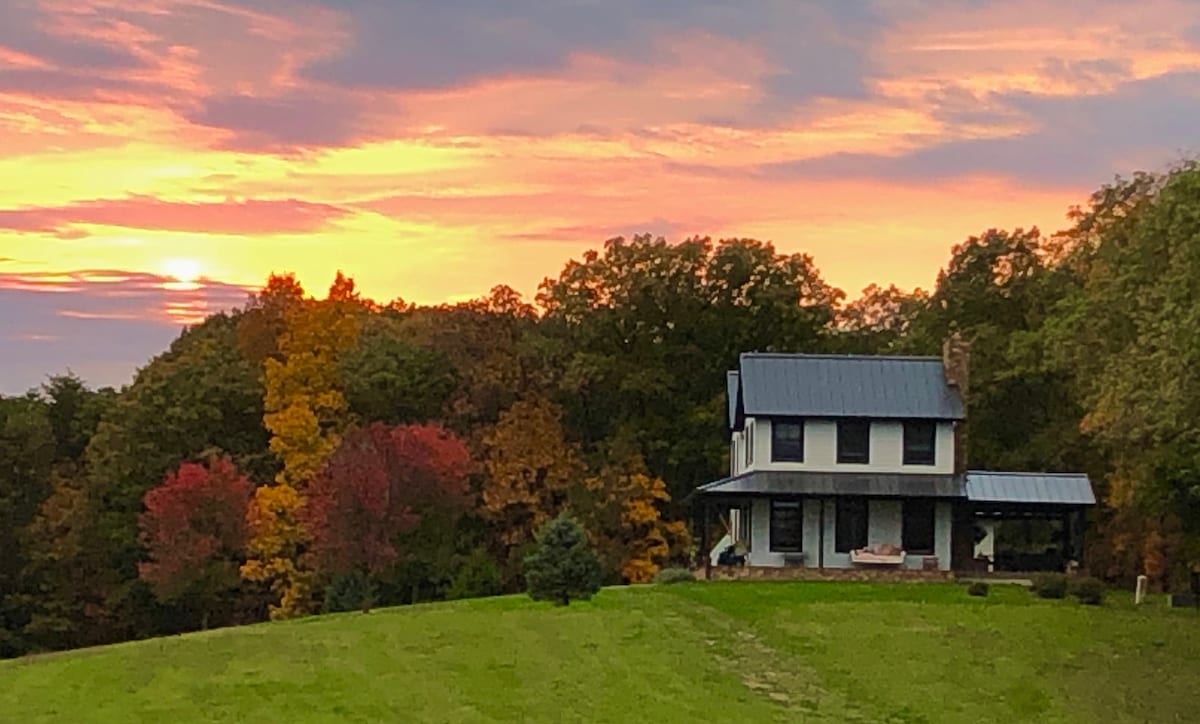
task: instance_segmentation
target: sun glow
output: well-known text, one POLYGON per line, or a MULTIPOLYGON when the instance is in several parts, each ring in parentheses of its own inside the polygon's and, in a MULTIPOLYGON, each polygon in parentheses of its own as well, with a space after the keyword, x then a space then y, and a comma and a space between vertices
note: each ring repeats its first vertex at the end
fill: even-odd
POLYGON ((166 260, 163 264, 163 273, 173 280, 164 284, 164 288, 175 291, 190 291, 198 288, 202 272, 199 262, 193 259, 179 258, 166 260))

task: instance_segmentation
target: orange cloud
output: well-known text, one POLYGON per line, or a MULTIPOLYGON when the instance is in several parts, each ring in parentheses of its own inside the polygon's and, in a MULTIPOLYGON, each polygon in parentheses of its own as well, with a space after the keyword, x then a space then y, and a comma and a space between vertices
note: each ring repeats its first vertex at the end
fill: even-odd
POLYGON ((227 200, 219 202, 172 202, 144 196, 133 196, 124 199, 83 201, 63 206, 0 210, 0 229, 51 234, 66 239, 82 238, 88 234, 81 227, 90 226, 169 231, 191 231, 208 234, 248 235, 270 233, 300 233, 322 229, 332 221, 345 215, 345 210, 332 205, 300 201, 296 199, 274 200, 227 200))

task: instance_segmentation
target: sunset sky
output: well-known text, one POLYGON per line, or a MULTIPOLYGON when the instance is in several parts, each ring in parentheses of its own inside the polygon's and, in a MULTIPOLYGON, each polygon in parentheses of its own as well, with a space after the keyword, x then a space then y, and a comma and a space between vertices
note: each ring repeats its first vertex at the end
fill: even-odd
POLYGON ((441 0, 0 0, 0 392, 17 393, 68 367, 95 384, 120 384, 178 333, 179 325, 240 302, 270 271, 294 271, 311 290, 326 288, 337 269, 346 270, 372 298, 427 303, 471 298, 503 282, 529 295, 568 260, 618 234, 751 236, 812 255, 827 281, 854 296, 870 282, 929 288, 954 244, 991 226, 1062 228, 1067 208, 1117 173, 1159 168, 1200 149, 1200 4, 1194 0, 1132 2, 692 0, 441 0))

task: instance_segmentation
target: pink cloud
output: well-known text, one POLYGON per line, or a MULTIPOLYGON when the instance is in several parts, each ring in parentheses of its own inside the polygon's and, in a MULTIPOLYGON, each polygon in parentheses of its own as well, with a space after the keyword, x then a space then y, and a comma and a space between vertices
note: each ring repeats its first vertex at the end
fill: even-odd
POLYGON ((86 235, 78 225, 107 226, 151 230, 240 235, 272 233, 302 233, 316 231, 346 214, 346 210, 329 204, 308 202, 296 199, 268 200, 255 199, 197 203, 165 201, 147 196, 131 196, 123 199, 83 201, 61 206, 0 210, 0 228, 18 232, 52 234, 61 238, 79 238, 86 235))

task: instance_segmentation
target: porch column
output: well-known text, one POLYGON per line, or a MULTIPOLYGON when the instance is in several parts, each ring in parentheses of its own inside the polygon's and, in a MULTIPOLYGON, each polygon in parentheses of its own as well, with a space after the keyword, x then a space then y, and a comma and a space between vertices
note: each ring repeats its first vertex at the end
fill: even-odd
POLYGON ((824 569, 825 538, 825 518, 826 498, 822 497, 818 499, 819 503, 818 544, 818 569, 824 569))
POLYGON ((711 507, 708 498, 704 497, 702 505, 701 534, 701 553, 704 559, 705 575, 705 580, 711 580, 711 553, 709 543, 709 524, 711 512, 711 507))
POLYGON ((1071 560, 1078 560, 1075 551, 1075 542, 1073 526, 1074 511, 1067 510, 1062 515, 1064 553, 1065 563, 1071 560))

